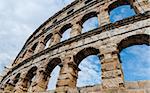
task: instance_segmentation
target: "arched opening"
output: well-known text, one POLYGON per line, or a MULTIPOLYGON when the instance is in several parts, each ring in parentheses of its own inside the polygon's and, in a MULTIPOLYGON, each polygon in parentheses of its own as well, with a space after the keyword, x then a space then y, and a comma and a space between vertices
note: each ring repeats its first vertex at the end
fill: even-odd
POLYGON ((83 16, 82 20, 81 21, 82 29, 82 33, 87 32, 94 29, 98 28, 99 24, 97 14, 96 12, 91 12, 83 16))
POLYGON ((13 85, 15 86, 19 80, 20 78, 21 73, 18 73, 15 77, 13 81, 13 85))
POLYGON ((23 91, 26 92, 27 92, 29 88, 29 91, 30 91, 29 87, 30 87, 31 84, 34 79, 36 74, 37 68, 36 66, 35 66, 31 68, 26 75, 23 81, 23 85, 24 89, 27 89, 23 91))
POLYGON ((59 58, 52 58, 54 59, 50 60, 46 68, 46 73, 45 78, 48 82, 47 86, 47 90, 54 90, 56 87, 57 80, 59 75, 60 69, 59 64, 61 63, 61 59, 59 58))
POLYGON ((142 34, 138 35, 134 35, 126 38, 120 42, 118 48, 120 52, 119 56, 120 60, 121 64, 122 62, 122 67, 124 74, 124 79, 127 81, 133 81, 146 80, 150 80, 150 50, 150 36, 145 34, 142 34))
POLYGON ((93 85, 101 83, 101 69, 100 60, 98 54, 100 53, 99 50, 91 47, 87 48, 86 48, 77 53, 77 54, 74 58, 75 62, 78 66, 81 71, 79 72, 78 73, 77 85, 75 86, 79 87, 93 85))
POLYGON ((51 78, 50 79, 48 83, 48 87, 47 90, 55 90, 56 88, 57 81, 59 76, 60 68, 61 67, 57 65, 53 70, 50 75, 51 78))
POLYGON ((71 30, 72 25, 70 23, 65 25, 61 28, 61 29, 59 33, 62 35, 60 36, 62 36, 60 41, 62 41, 66 40, 70 38, 70 33, 72 29, 71 30))
POLYGON ((36 42, 31 48, 29 51, 30 52, 33 54, 35 51, 38 44, 38 42, 36 42))
POLYGON ((44 42, 45 48, 44 49, 48 48, 50 46, 52 34, 49 34, 45 37, 44 42))
POLYGON ((110 20, 111 22, 115 22, 126 18, 129 17, 136 15, 136 14, 132 6, 131 7, 131 2, 130 2, 127 0, 120 0, 116 1, 109 5, 108 10, 108 12, 110 16, 110 20))

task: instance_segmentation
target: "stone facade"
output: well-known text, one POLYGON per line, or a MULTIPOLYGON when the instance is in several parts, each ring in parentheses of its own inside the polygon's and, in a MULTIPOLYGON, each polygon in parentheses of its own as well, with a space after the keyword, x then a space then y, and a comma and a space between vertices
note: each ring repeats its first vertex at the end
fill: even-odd
POLYGON ((150 1, 146 0, 98 0, 76 0, 51 17, 45 22, 29 37, 24 46, 14 61, 11 68, 10 68, 0 82, 0 87, 2 92, 13 92, 17 93, 30 92, 41 92, 46 93, 47 85, 50 78, 50 74, 57 65, 61 68, 55 92, 58 93, 150 93, 150 85, 149 81, 144 81, 149 83, 138 82, 128 83, 124 82, 124 77, 121 65, 119 54, 121 50, 132 45, 138 45, 143 44, 150 45, 150 1), (78 73, 79 69, 78 66, 83 59, 90 55, 99 55, 100 59, 101 59, 102 83, 101 85, 91 87, 83 88, 76 88, 76 82, 78 77, 78 73), (120 5, 131 5, 135 11, 137 15, 112 23, 110 22, 109 15, 110 11, 118 6, 113 6, 116 2, 120 5), (99 22, 99 27, 90 31, 85 33, 81 33, 83 23, 91 17, 97 17, 99 22), (67 40, 61 42, 62 35, 67 28, 71 28, 70 38, 67 40), (48 48, 45 48, 49 39, 50 43, 48 48))

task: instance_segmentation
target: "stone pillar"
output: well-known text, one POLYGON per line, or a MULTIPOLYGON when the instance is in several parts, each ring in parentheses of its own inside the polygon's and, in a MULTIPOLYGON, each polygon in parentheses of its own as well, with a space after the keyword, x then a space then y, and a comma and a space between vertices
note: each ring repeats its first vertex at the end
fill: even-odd
POLYGON ((42 69, 38 71, 36 77, 35 76, 35 81, 33 81, 31 85, 32 85, 32 91, 30 92, 42 92, 46 91, 49 80, 50 76, 49 74, 45 72, 45 69, 42 69))
POLYGON ((107 9, 109 4, 107 3, 106 3, 102 6, 100 6, 99 11, 98 15, 97 13, 99 23, 101 27, 102 26, 110 23, 110 21, 109 14, 107 9))
POLYGON ((27 92, 28 88, 27 90, 26 85, 27 87, 26 82, 25 75, 26 77, 26 72, 22 73, 19 80, 16 85, 14 89, 14 93, 20 93, 27 92))
POLYGON ((75 23, 74 25, 73 23, 71 34, 70 32, 71 37, 77 36, 77 35, 81 34, 82 28, 82 27, 79 23, 75 23))
POLYGON ((52 42, 51 46, 56 44, 59 43, 62 36, 61 35, 58 31, 57 33, 55 33, 52 37, 52 42))
POLYGON ((150 11, 150 1, 148 0, 135 0, 135 2, 133 2, 133 7, 136 13, 143 13, 147 11, 150 11))
POLYGON ((39 52, 43 50, 44 50, 45 46, 46 46, 44 42, 44 41, 41 40, 39 43, 38 49, 38 53, 39 52))
POLYGON ((30 49, 29 48, 23 58, 23 60, 24 60, 32 56, 33 55, 33 51, 30 49))
POLYGON ((104 47, 100 49, 101 53, 101 62, 102 78, 102 85, 104 89, 111 88, 124 88, 124 81, 122 69, 121 64, 118 57, 118 51, 116 47, 117 46, 112 45, 108 45, 106 46, 102 46, 104 47))
POLYGON ((77 65, 73 62, 73 56, 71 57, 65 57, 62 65, 60 65, 61 67, 60 73, 56 87, 56 93, 66 93, 69 89, 73 89, 76 88, 77 74, 78 76, 77 72, 78 74, 78 70, 77 67, 78 69, 77 65))
POLYGON ((41 38, 36 49, 34 53, 36 54, 37 53, 43 50, 44 50, 45 46, 46 46, 44 41, 44 37, 41 37, 41 38))

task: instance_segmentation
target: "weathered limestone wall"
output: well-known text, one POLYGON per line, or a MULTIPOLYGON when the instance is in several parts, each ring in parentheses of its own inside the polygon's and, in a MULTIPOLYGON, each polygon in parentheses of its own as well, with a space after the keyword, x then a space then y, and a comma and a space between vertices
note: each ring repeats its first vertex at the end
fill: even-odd
POLYGON ((137 81, 135 82, 126 82, 125 85, 125 89, 106 89, 104 90, 101 86, 101 85, 92 86, 83 88, 79 88, 79 92, 77 93, 150 93, 150 81, 137 81))
MULTIPOLYGON (((85 3, 86 0, 77 0, 70 5, 62 10, 45 22, 39 30, 31 36, 30 40, 27 41, 24 48, 22 50, 16 59, 13 65, 15 66, 22 61, 27 58, 34 54, 31 49, 31 48, 34 44, 38 42, 38 47, 39 46, 43 46, 43 47, 39 48, 36 49, 37 51, 41 51, 44 50, 44 47, 46 45, 42 45, 42 41, 43 43, 44 44, 45 42, 41 40, 44 39, 47 35, 52 34, 51 38, 51 44, 50 46, 54 45, 60 42, 61 35, 60 30, 60 29, 66 25, 71 23, 72 26, 71 37, 76 36, 81 34, 82 23, 86 20, 81 20, 86 16, 84 15, 88 15, 87 18, 90 18, 90 15, 97 16, 99 21, 99 26, 102 26, 107 24, 110 23, 109 14, 108 12, 109 8, 113 2, 115 2, 118 0, 109 0, 105 1, 98 0, 94 0, 86 4, 85 3), (69 9, 74 9, 74 11, 69 14, 67 14, 68 10, 71 10, 69 9), (54 22, 57 18, 57 21, 53 23, 54 22), (39 49, 41 50, 38 50, 37 49, 39 49)), ((150 4, 148 0, 134 1, 134 2, 131 0, 130 2, 137 14, 143 13, 150 10, 150 4)), ((36 53, 38 52, 34 52, 36 53)))
MULTIPOLYGON (((139 81, 129 82, 125 82, 125 88, 123 89, 115 89, 117 88, 109 89, 104 89, 103 90, 102 85, 96 85, 83 87, 79 87, 74 89, 70 89, 67 93, 150 93, 150 81, 148 80, 144 80, 146 81, 139 81)), ((50 91, 40 92, 41 93, 55 93, 55 91, 53 90, 48 90, 50 91)), ((0 91, 0 93, 3 93, 3 91, 0 91)))
MULTIPOLYGON (((21 76, 23 80, 24 79, 28 70, 34 66, 37 66, 38 68, 36 78, 34 82, 33 80, 31 86, 33 86, 34 91, 45 91, 47 83, 42 84, 43 81, 42 78, 46 68, 46 66, 49 62, 50 59, 57 58, 61 58, 62 62, 62 67, 58 81, 57 88, 58 91, 62 91, 62 89, 65 89, 64 86, 67 86, 65 91, 68 90, 68 87, 75 88, 76 86, 76 78, 72 78, 75 77, 77 77, 77 74, 76 69, 78 72, 77 67, 75 62, 74 64, 73 55, 76 55, 77 53, 85 48, 89 47, 93 47, 98 49, 100 50, 100 54, 98 55, 102 55, 101 61, 102 69, 103 88, 113 88, 122 87, 124 86, 123 75, 121 70, 120 69, 119 71, 120 67, 115 70, 115 68, 109 68, 113 65, 117 63, 116 62, 119 62, 117 66, 117 68, 120 64, 120 62, 115 59, 117 58, 118 60, 118 56, 114 53, 118 53, 117 44, 121 41, 127 37, 135 35, 145 34, 149 34, 149 29, 150 29, 149 25, 150 21, 149 19, 146 20, 138 21, 134 23, 127 25, 119 27, 115 29, 100 33, 101 34, 94 35, 90 37, 89 36, 85 37, 82 39, 77 39, 76 42, 71 42, 67 43, 61 47, 59 48, 54 49, 53 51, 49 51, 41 55, 36 57, 33 60, 33 58, 22 66, 13 71, 14 72, 7 76, 3 82, 4 85, 8 79, 13 79, 15 75, 19 72, 23 73, 22 74, 21 76), (110 64, 109 61, 113 62, 113 60, 115 60, 113 63, 110 64), (69 79, 68 77, 67 74, 70 74, 69 79), (113 50, 114 52, 112 56, 112 54, 113 50), (67 77, 68 79, 68 81, 66 81, 67 77), (109 81, 113 81, 113 83, 111 82, 109 81), (112 74, 110 73, 114 73, 114 74, 112 74), (115 74, 115 73, 119 73, 117 74, 115 74), (114 75, 113 77, 111 76, 114 75), (109 48, 110 46, 110 50, 109 48)), ((22 84, 17 83, 17 89, 18 91, 22 85, 22 84)), ((93 33, 100 30, 98 29, 94 30, 96 31, 91 31, 92 34, 95 34, 93 33)), ((21 78, 18 82, 22 82, 21 78)), ((87 34, 86 33, 82 35, 89 35, 87 34)))
POLYGON ((136 11, 137 15, 119 21, 114 23, 110 23, 109 16, 109 11, 113 8, 112 5, 115 1, 122 4, 123 2, 115 0, 106 1, 96 0, 91 1, 93 2, 85 3, 85 0, 77 0, 59 12, 49 19, 36 30, 30 37, 12 65, 12 68, 8 70, 7 74, 3 78, 0 83, 0 87, 2 91, 7 92, 23 93, 24 92, 46 92, 48 82, 51 77, 50 76, 51 73, 56 66, 60 66, 60 71, 55 93, 67 93, 65 92, 73 93, 86 93, 92 91, 100 93, 149 93, 149 81, 128 83, 125 82, 120 60, 119 54, 121 50, 132 45, 143 44, 150 45, 150 7, 149 9, 150 4, 148 0, 143 0, 139 2, 130 0, 130 3, 136 11), (77 88, 76 83, 78 76, 78 72, 81 70, 77 67, 83 59, 90 55, 99 55, 101 60, 102 84, 99 86, 90 87, 86 88, 77 88), (82 24, 91 17, 98 17, 99 24, 98 28, 82 34, 81 32, 82 28, 82 24), (72 28, 70 39, 60 42, 63 33, 67 28, 72 28), (65 14, 74 7, 75 11, 70 14, 65 14), (51 41, 48 48, 45 49, 46 45, 49 40, 51 41), (134 85, 135 89, 131 86, 134 85), (143 13, 143 8, 145 9, 143 13))

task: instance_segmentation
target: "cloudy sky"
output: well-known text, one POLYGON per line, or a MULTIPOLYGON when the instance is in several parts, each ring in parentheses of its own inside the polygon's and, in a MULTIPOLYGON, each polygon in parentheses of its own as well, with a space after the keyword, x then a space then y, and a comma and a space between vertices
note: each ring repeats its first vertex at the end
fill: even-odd
MULTIPOLYGON (((73 1, 74 0, 0 0, 0 27, 1 25, 0 32, 0 72, 1 74, 3 72, 3 68, 11 63, 19 52, 27 39, 35 30, 37 28, 46 20, 55 13, 62 8, 73 1)), ((150 47, 149 47, 145 45, 140 45, 142 46, 135 46, 124 49, 121 53, 120 52, 124 72, 125 78, 125 80, 131 81, 140 80, 150 80, 150 51, 150 47)), ((79 75, 77 83, 77 86, 83 86, 97 84, 101 83, 101 79, 100 77, 101 73, 100 69, 101 67, 99 63, 100 62, 99 58, 95 55, 91 55, 93 56, 89 56, 83 60, 79 66, 81 70, 78 74, 79 75), (83 74, 84 72, 84 76, 83 78, 83 74)), ((135 14, 132 9, 131 11, 129 6, 123 6, 116 9, 109 14, 113 15, 111 17, 111 21, 114 22, 123 18, 134 15, 135 14), (126 14, 125 11, 129 11, 126 14)), ((88 20, 83 24, 83 32, 86 32, 97 27, 98 23, 97 18, 92 18, 88 20)), ((54 89, 55 87, 55 83, 57 82, 57 78, 59 73, 59 67, 56 67, 53 71, 52 75, 51 73, 52 78, 49 83, 49 89, 54 89)), ((70 37, 66 36, 69 35, 70 30, 69 30, 64 33, 62 41, 70 37)))
POLYGON ((16 56, 19 52, 27 39, 42 23, 59 10, 63 8, 65 6, 73 1, 74 0, 0 0, 0 40, 0 73, 2 73, 3 68, 6 64, 7 65, 14 60, 16 56))

